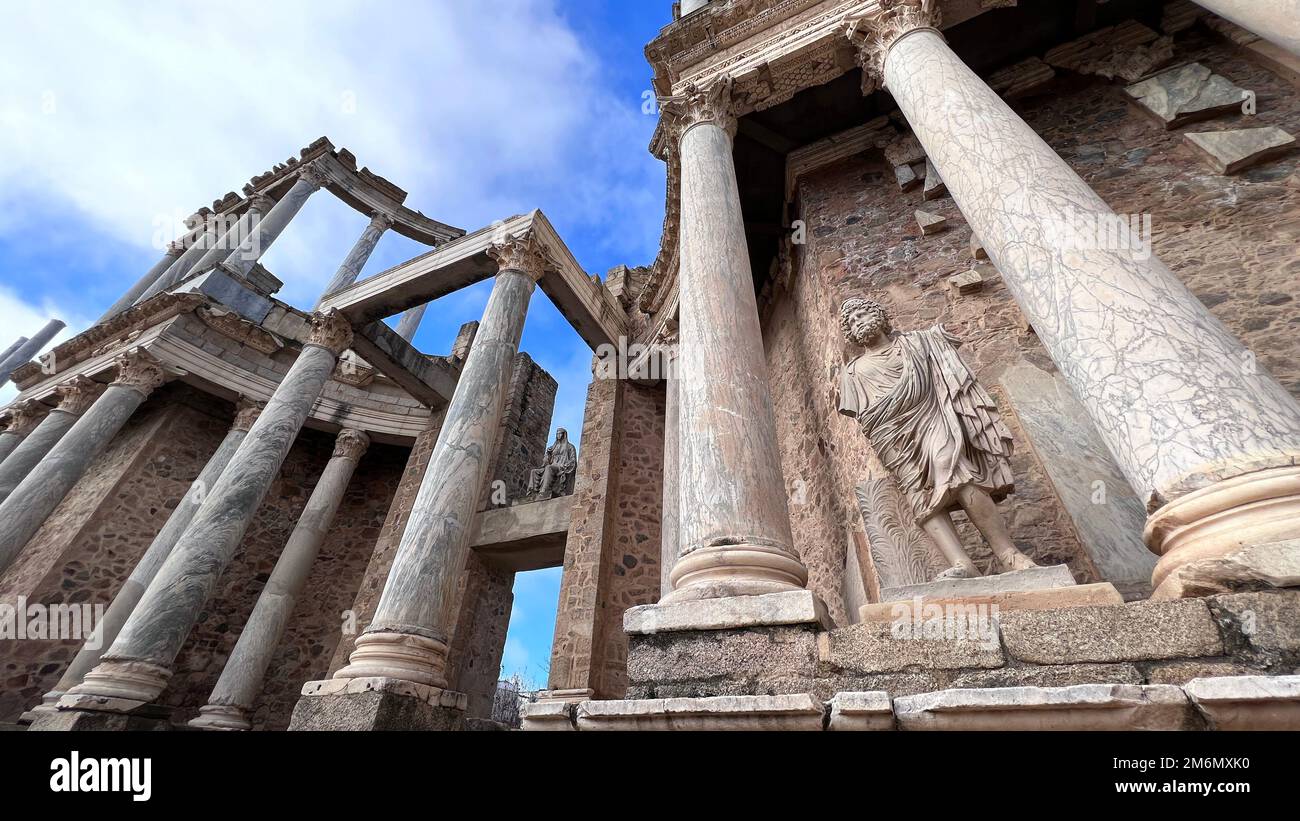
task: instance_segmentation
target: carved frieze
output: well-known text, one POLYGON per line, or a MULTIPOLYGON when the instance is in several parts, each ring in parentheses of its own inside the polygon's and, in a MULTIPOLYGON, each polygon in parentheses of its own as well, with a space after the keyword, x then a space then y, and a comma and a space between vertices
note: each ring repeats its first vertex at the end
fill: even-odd
POLYGON ((271 355, 282 349, 284 345, 277 337, 254 324, 240 318, 238 314, 213 306, 199 307, 196 313, 206 325, 237 341, 264 354, 271 355))

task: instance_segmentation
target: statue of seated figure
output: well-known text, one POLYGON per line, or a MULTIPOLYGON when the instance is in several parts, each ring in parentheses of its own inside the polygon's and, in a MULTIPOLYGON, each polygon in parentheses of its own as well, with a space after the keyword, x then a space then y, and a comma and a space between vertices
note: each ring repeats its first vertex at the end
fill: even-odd
POLYGON ((576 471, 576 449, 568 440, 567 431, 561 427, 557 431, 555 443, 547 448, 545 461, 542 466, 530 472, 528 491, 530 498, 539 501, 572 494, 574 489, 574 479, 576 471))

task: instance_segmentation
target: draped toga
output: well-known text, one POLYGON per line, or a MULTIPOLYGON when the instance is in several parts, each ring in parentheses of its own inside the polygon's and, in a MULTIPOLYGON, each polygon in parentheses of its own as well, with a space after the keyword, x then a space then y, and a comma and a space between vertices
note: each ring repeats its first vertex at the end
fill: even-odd
POLYGON ((840 413, 856 418, 884 465, 892 472, 911 504, 918 523, 954 507, 958 489, 969 484, 984 489, 997 501, 1014 491, 1010 462, 1014 442, 990 394, 980 385, 955 350, 962 342, 939 325, 927 330, 897 334, 887 348, 862 354, 847 365, 840 380, 840 413))

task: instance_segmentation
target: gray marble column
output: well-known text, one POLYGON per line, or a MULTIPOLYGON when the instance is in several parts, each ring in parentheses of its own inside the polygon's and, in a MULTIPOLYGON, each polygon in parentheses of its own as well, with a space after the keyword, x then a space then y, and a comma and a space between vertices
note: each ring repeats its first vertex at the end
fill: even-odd
POLYGON ((351 327, 341 313, 313 314, 310 338, 193 518, 98 666, 60 700, 59 708, 128 711, 157 698, 166 686, 176 658, 233 555, 336 364, 339 354, 351 344, 351 327))
POLYGON ((265 674, 278 647, 300 594, 308 578, 356 467, 370 444, 369 436, 359 430, 344 429, 338 436, 335 449, 257 602, 200 716, 189 722, 190 726, 216 730, 251 730, 250 716, 263 686, 265 674))
POLYGON ((801 590, 807 583, 807 571, 794 552, 769 383, 733 157, 734 119, 730 78, 723 77, 705 89, 689 88, 685 94, 665 101, 665 116, 678 133, 681 164, 679 427, 679 557, 671 573, 673 591, 661 601, 672 602, 801 590))
POLYGON ((191 273, 198 274, 234 256, 246 240, 251 237, 264 215, 274 208, 276 201, 265 194, 256 194, 249 198, 249 206, 241 216, 188 271, 182 272, 171 284, 175 284, 191 273))
POLYGON ((99 394, 101 386, 93 380, 83 376, 77 376, 56 390, 60 397, 60 402, 0 465, 0 502, 4 501, 20 483, 53 448, 72 427, 75 422, 91 405, 99 394))
POLYGON ((171 242, 167 247, 167 251, 160 261, 148 271, 117 300, 95 323, 97 325, 114 317, 132 307, 145 291, 161 278, 183 254, 185 250, 184 242, 171 242))
POLYGON ((184 253, 135 300, 134 304, 138 305, 169 288, 183 279, 202 257, 218 244, 220 233, 220 215, 210 215, 201 230, 196 232, 185 249, 184 253))
POLYGON ((1300 55, 1300 0, 1195 0, 1199 5, 1296 55, 1300 55))
POLYGON ((334 675, 339 679, 385 677, 444 688, 447 646, 453 623, 457 584, 464 567, 479 499, 486 478, 530 298, 546 264, 546 249, 531 235, 507 239, 490 250, 500 268, 475 340, 444 418, 443 425, 400 542, 372 623, 357 640, 349 665, 334 675))
POLYGON ((27 475, 0 506, 0 573, 8 568, 49 515, 81 478, 90 464, 108 445, 151 392, 166 380, 167 374, 161 364, 142 349, 134 349, 118 358, 118 376, 44 458, 27 475))
POLYGON ((665 380, 666 397, 665 408, 663 478, 663 494, 661 524, 661 580, 660 601, 673 590, 671 574, 679 553, 679 457, 680 430, 679 425, 679 381, 669 370, 671 374, 665 380))
POLYGON ((1107 204, 947 46, 932 17, 912 7, 901 7, 876 23, 864 54, 868 68, 879 73, 947 187, 1068 384, 1085 407, 1124 474, 1152 516, 1146 534, 1148 546, 1163 557, 1153 578, 1159 586, 1173 569, 1190 560, 1212 557, 1248 545, 1300 536, 1300 405, 1150 250, 1130 243, 1101 242, 1090 228, 1116 218, 1107 204))
POLYGON ((10 421, 4 432, 0 434, 0 467, 21 443, 39 424, 48 412, 48 408, 42 403, 36 400, 25 400, 13 406, 10 412, 10 421))
POLYGON ((261 219, 235 251, 225 259, 223 266, 240 276, 246 276, 262 256, 266 253, 311 196, 326 184, 327 180, 323 172, 313 164, 309 164, 300 171, 297 179, 289 190, 261 219))
POLYGON ((7 360, 12 356, 28 341, 28 337, 21 336, 1 353, 0 351, 0 367, 3 367, 7 360))
POLYGON ((34 336, 17 349, 14 353, 0 370, 0 385, 9 380, 13 372, 29 362, 61 331, 67 326, 60 320, 52 319, 34 336))
POLYGON ((358 278, 383 235, 393 224, 392 218, 385 214, 380 213, 374 215, 372 219, 341 264, 335 274, 322 293, 316 304, 317 310, 326 297, 354 283, 358 278))
POLYGON ((235 454, 261 410, 261 404, 241 400, 231 428, 178 505, 136 565, 100 620, 92 636, 74 658, 53 690, 45 695, 37 711, 53 711, 60 698, 84 680, 85 675, 97 666, 101 657, 115 641, 127 619, 135 608, 180 538, 193 520, 203 501, 235 454))
POLYGON ((428 306, 427 303, 406 311, 401 317, 396 328, 396 333, 407 342, 412 342, 420 326, 428 306))

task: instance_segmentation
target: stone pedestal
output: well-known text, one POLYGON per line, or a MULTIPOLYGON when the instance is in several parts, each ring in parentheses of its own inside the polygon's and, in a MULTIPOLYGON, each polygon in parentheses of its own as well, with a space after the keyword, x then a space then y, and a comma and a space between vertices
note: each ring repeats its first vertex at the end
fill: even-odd
POLYGON ((85 709, 59 710, 35 713, 28 732, 95 732, 110 731, 114 732, 169 731, 174 728, 170 721, 170 710, 149 705, 127 712, 122 712, 94 709, 94 704, 87 704, 85 709))
POLYGON ((307 683, 294 710, 289 729, 293 731, 454 731, 462 729, 467 701, 465 694, 402 680, 383 678, 352 678, 307 683))

